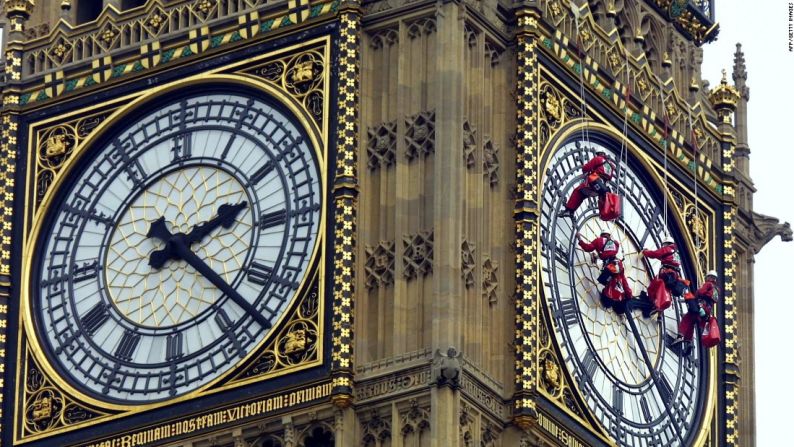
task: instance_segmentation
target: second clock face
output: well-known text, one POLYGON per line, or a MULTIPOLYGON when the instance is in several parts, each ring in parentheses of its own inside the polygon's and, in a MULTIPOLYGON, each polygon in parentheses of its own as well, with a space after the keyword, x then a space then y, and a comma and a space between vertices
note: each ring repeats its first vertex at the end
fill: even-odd
POLYGON ((39 250, 42 255, 34 271, 33 312, 48 355, 77 388, 98 399, 123 403, 144 403, 166 399, 195 390, 224 374, 249 354, 266 336, 295 298, 308 274, 317 248, 323 208, 322 178, 319 160, 300 123, 270 101, 241 92, 191 95, 163 106, 134 121, 96 147, 68 174, 74 179, 58 195, 40 232, 39 250))
MULTIPOLYGON (((687 310, 683 303, 675 303, 659 317, 645 318, 638 310, 630 313, 636 328, 631 327, 627 317, 603 306, 599 297, 603 286, 596 281, 601 271, 601 261, 595 261, 576 244, 577 232, 590 242, 606 229, 620 244, 619 259, 623 259, 627 279, 635 297, 646 288, 659 269, 658 260, 650 262, 638 255, 642 248, 656 248, 669 230, 663 218, 663 204, 654 199, 648 186, 636 171, 624 164, 618 171, 621 183, 619 193, 623 198, 623 216, 613 222, 605 222, 600 219, 595 198, 586 200, 572 219, 558 215, 572 191, 582 181, 581 166, 595 155, 596 150, 606 150, 612 160, 619 160, 619 153, 610 149, 610 145, 594 141, 589 143, 570 141, 555 151, 545 173, 541 221, 541 272, 544 292, 555 326, 555 336, 567 367, 590 410, 619 445, 642 446, 662 445, 685 446, 696 431, 698 409, 706 392, 700 384, 705 365, 696 349, 691 359, 682 358, 669 343, 677 332, 677 323, 687 310)), ((617 191, 617 183, 611 182, 610 187, 617 191)))

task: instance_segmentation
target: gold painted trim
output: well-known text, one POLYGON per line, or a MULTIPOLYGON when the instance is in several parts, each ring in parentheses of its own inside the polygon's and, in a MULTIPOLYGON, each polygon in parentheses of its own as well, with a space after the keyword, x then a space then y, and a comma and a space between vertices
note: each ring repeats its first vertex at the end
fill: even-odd
MULTIPOLYGON (((147 94, 146 89, 120 97, 108 100, 104 102, 58 116, 39 121, 28 126, 28 143, 29 149, 35 140, 34 132, 51 123, 60 123, 69 118, 82 116, 91 111, 134 101, 147 94)), ((262 60, 272 58, 305 47, 309 47, 319 43, 324 43, 326 61, 330 61, 330 49, 331 37, 327 35, 285 47, 273 52, 253 57, 214 69, 206 73, 198 74, 187 79, 215 74, 230 70, 262 60)), ((323 117, 324 127, 318 130, 313 120, 309 120, 312 129, 320 133, 325 148, 329 146, 328 124, 328 117, 330 106, 329 88, 330 76, 329 70, 325 70, 324 75, 326 88, 324 92, 325 98, 329 101, 325 104, 323 117)), ((101 124, 74 149, 72 158, 79 156, 83 149, 84 144, 103 128, 101 124)), ((35 220, 36 215, 29 219, 32 207, 26 198, 24 225, 25 237, 28 237, 29 220, 35 220)), ((247 78, 256 83, 262 83, 260 79, 255 76, 241 73, 236 73, 241 77, 247 78)), ((31 163, 26 168, 27 190, 30 190, 31 163)), ((174 82, 153 88, 153 91, 177 83, 183 81, 172 81, 174 82)), ((117 110, 112 112, 106 121, 111 119, 117 110)), ((76 99, 69 97, 64 103, 76 99)), ((294 102, 297 106, 303 108, 300 103, 294 102)), ((54 183, 49 187, 52 189, 54 183)), ((62 168, 66 166, 66 162, 62 168)))
MULTIPOLYGON (((544 178, 552 155, 567 138, 586 127, 589 130, 602 133, 619 141, 624 140, 622 134, 616 129, 607 125, 581 119, 574 119, 551 135, 546 147, 541 150, 540 163, 543 167, 539 172, 544 173, 540 177, 544 178)), ((713 410, 716 404, 717 354, 716 349, 709 349, 709 375, 704 416, 700 421, 700 430, 696 438, 696 445, 701 445, 710 433, 712 418, 714 414, 713 410)), ((642 166, 649 175, 656 188, 668 196, 668 201, 673 200, 670 191, 665 188, 656 170, 652 168, 649 156, 633 141, 625 139, 627 150, 633 153, 642 166)), ((685 231, 686 227, 684 219, 673 207, 672 214, 679 228, 686 236, 687 256, 694 267, 700 265, 688 255, 695 251, 689 234, 685 231)), ((542 197, 543 191, 539 188, 537 200, 539 204, 542 197)), ((575 381, 571 381, 576 392, 582 395, 575 381)), ((546 312, 551 312, 547 303, 545 303, 546 312)), ((592 414, 591 410, 586 405, 585 409, 592 414)), ((710 210, 704 203, 704 209, 710 210)), ((540 258, 540 247, 538 247, 538 254, 540 258)), ((603 428, 597 418, 594 418, 599 424, 603 428)))
MULTIPOLYGON (((74 168, 77 160, 85 156, 89 147, 112 126, 124 118, 128 111, 140 108, 149 102, 175 90, 214 82, 241 85, 266 93, 278 101, 296 116, 310 140, 320 165, 323 204, 327 204, 328 192, 326 187, 328 175, 328 157, 322 152, 327 151, 327 135, 318 135, 318 129, 298 104, 283 92, 271 85, 247 76, 203 73, 154 88, 147 94, 129 95, 124 98, 139 97, 115 111, 102 123, 75 149, 74 154, 64 165, 59 176, 53 182, 42 201, 40 210, 33 218, 31 234, 26 238, 23 259, 23 272, 30 272, 35 257, 37 241, 43 221, 43 213, 49 208, 56 190, 61 188, 70 171, 74 168)), ((66 393, 90 405, 105 409, 123 412, 106 418, 99 418, 83 423, 20 439, 18 431, 20 412, 15 413, 14 443, 23 443, 47 437, 84 426, 125 417, 130 413, 150 410, 189 400, 199 396, 212 394, 243 385, 259 378, 252 378, 215 389, 210 388, 234 372, 234 367, 198 389, 168 401, 136 405, 111 404, 88 396, 71 386, 68 382, 61 380, 47 358, 40 344, 33 324, 30 293, 31 279, 29 274, 22 274, 20 327, 24 327, 31 349, 43 372, 66 393)), ((320 260, 318 270, 320 302, 319 317, 320 333, 324 334, 325 294, 324 286, 325 278, 326 237, 323 231, 318 235, 310 265, 315 265, 320 260)), ((324 362, 324 343, 320 341, 318 348, 318 360, 266 376, 271 378, 316 366, 324 362)), ((253 348, 239 364, 247 362, 271 338, 270 333, 253 348)), ((327 220, 327 207, 323 207, 320 228, 324 230, 327 220)), ((291 310, 283 313, 272 327, 279 327, 287 315, 291 314, 291 310)), ((306 283, 312 275, 306 275, 298 290, 305 293, 306 283)), ((18 343, 18 366, 21 360, 22 336, 18 343)), ((16 402, 19 402, 19 387, 17 387, 16 402)), ((215 72, 230 68, 224 66, 215 72)), ((326 97, 326 110, 329 104, 326 97)), ((325 36, 327 42, 331 37, 325 36)), ((327 68, 324 76, 328 76, 327 68)))

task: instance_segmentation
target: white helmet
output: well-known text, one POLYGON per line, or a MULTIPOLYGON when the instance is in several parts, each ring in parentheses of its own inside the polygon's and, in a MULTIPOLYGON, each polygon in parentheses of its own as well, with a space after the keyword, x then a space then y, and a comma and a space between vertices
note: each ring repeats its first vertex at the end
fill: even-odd
POLYGON ((665 244, 671 244, 675 243, 675 242, 672 237, 673 236, 667 235, 663 238, 662 243, 665 244))
POLYGON ((709 270, 706 275, 706 277, 712 276, 716 278, 718 277, 718 276, 717 272, 714 270, 709 270))

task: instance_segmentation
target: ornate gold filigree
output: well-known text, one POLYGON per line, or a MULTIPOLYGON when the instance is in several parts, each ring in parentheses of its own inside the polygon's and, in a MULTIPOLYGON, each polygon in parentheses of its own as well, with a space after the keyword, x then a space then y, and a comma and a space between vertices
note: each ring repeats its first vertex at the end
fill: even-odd
POLYGON ((577 393, 571 384, 570 379, 554 349, 554 343, 545 318, 538 316, 541 320, 539 326, 538 349, 538 359, 540 371, 539 391, 569 413, 584 419, 585 412, 576 397, 577 393))
POLYGON ((316 278, 314 284, 301 298, 296 310, 290 317, 289 321, 282 327, 277 336, 270 341, 264 351, 243 371, 235 376, 230 383, 246 380, 255 377, 276 372, 280 372, 318 360, 318 343, 320 339, 319 326, 319 296, 316 278))
POLYGON ((108 117, 111 111, 83 117, 51 127, 40 130, 36 133, 36 145, 35 184, 34 188, 36 200, 34 205, 38 206, 52 183, 60 171, 65 162, 69 159, 78 145, 103 121, 108 117))
POLYGON ((322 127, 326 66, 324 54, 324 49, 320 47, 304 51, 300 53, 269 61, 260 66, 249 69, 247 72, 263 79, 277 86, 298 100, 317 123, 318 127, 322 127))
POLYGON ((573 119, 579 118, 582 114, 580 106, 571 98, 562 94, 556 87, 547 81, 542 81, 540 85, 540 100, 542 105, 540 119, 540 139, 541 147, 544 147, 553 133, 567 122, 573 119))
POLYGON ((671 188, 671 192, 675 206, 679 214, 684 218, 694 249, 693 255, 697 261, 698 270, 701 275, 713 268, 711 258, 711 230, 714 224, 710 216, 702 206, 696 207, 692 199, 674 188, 671 188))
POLYGON ((23 394, 22 399, 24 407, 23 436, 27 436, 45 432, 77 424, 109 414, 84 405, 72 399, 58 388, 51 379, 44 374, 32 355, 30 349, 26 347, 24 358, 27 366, 25 370, 23 394))

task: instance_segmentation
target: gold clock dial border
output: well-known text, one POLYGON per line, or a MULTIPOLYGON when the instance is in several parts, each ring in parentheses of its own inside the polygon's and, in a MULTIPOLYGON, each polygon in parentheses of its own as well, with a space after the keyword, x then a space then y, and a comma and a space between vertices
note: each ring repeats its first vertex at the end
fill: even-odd
MULTIPOLYGON (((546 178, 545 174, 553 155, 563 141, 586 128, 589 131, 599 132, 616 141, 621 141, 625 138, 613 127, 602 123, 576 119, 570 121, 551 135, 546 146, 541 152, 539 170, 542 174, 538 176, 538 204, 541 200, 543 182, 546 178)), ((711 431, 712 420, 715 414, 717 378, 717 351, 712 349, 707 351, 709 370, 704 411, 700 420, 695 422, 700 423, 700 428, 694 444, 699 446, 704 444, 711 431)), ((634 155, 653 182, 653 186, 666 195, 669 202, 673 200, 671 193, 664 187, 663 182, 654 166, 654 161, 633 141, 625 139, 627 150, 634 155)), ((693 241, 687 232, 682 231, 687 251, 685 255, 692 266, 698 266, 697 262, 691 258, 690 254, 695 252, 693 241)), ((673 207, 672 215, 678 228, 683 229, 687 228, 683 218, 673 207)), ((571 380, 570 373, 567 368, 563 368, 570 384, 575 390, 579 397, 583 395, 575 381, 571 380)), ((561 409, 577 420, 582 421, 579 417, 573 414, 566 408, 561 409)), ((600 429, 606 432, 599 419, 593 418, 597 423, 600 429)), ((592 418, 592 412, 588 406, 582 407, 592 418)), ((547 301, 544 307, 547 314, 551 311, 547 301)), ((558 331, 552 318, 551 323, 553 330, 558 331)), ((537 355, 536 361, 539 366, 542 359, 537 355)), ((538 246, 536 255, 540 258, 540 247, 538 246)), ((543 387, 538 387, 540 392, 544 392, 543 387)), ((704 204, 705 210, 709 208, 704 204)), ((548 300, 544 295, 544 301, 548 300)))
MULTIPOLYGON (((274 86, 250 76, 217 73, 230 70, 230 66, 220 67, 214 74, 200 74, 155 88, 150 92, 124 97, 133 101, 118 108, 85 139, 74 150, 73 156, 68 160, 44 197, 39 210, 33 218, 33 226, 26 240, 23 258, 23 272, 30 272, 43 221, 43 214, 52 202, 55 192, 61 188, 68 174, 91 145, 112 126, 125 117, 126 113, 164 95, 187 87, 221 83, 241 86, 270 95, 296 117, 309 138, 320 166, 321 188, 323 204, 327 203, 328 193, 326 186, 328 173, 327 158, 323 151, 327 149, 327 135, 316 126, 297 102, 274 86)), ((214 385, 229 377, 236 371, 234 367, 202 387, 171 400, 145 404, 125 405, 109 403, 87 396, 63 380, 56 380, 59 376, 47 359, 38 340, 31 316, 31 279, 29 275, 22 275, 20 323, 27 334, 26 338, 36 360, 41 366, 42 372, 56 382, 61 389, 72 397, 89 405, 112 411, 120 411, 117 415, 97 419, 37 435, 24 438, 24 442, 42 438, 90 424, 116 419, 127 415, 132 412, 145 411, 170 405, 247 384, 258 379, 245 380, 213 389, 214 385)), ((317 275, 320 282, 320 303, 319 318, 322 332, 324 318, 325 280, 324 261, 326 257, 325 232, 320 230, 309 264, 311 270, 319 262, 317 275)), ((316 361, 267 375, 271 378, 322 364, 324 344, 320 341, 316 361)), ((269 335, 259 342, 238 364, 247 363, 273 336, 269 335)), ((326 56, 329 51, 329 36, 324 37, 299 45, 306 46, 324 42, 326 56)), ((284 312, 274 324, 274 328, 279 327, 287 316, 294 312, 294 304, 284 312)), ((272 57, 274 53, 240 62, 232 66, 237 66, 272 57)), ((298 294, 305 293, 307 281, 315 275, 306 275, 298 289, 298 294)), ((327 211, 324 205, 320 221, 320 229, 324 229, 327 221, 327 211)), ((23 340, 20 336, 17 365, 21 361, 23 340)), ((15 442, 20 441, 15 429, 15 442)), ((288 48, 281 50, 278 54, 288 52, 288 48)), ((19 388, 15 400, 19 402, 19 388)), ((328 106, 326 94, 325 114, 328 106)), ((323 76, 328 76, 327 66, 323 76)), ((109 103, 118 103, 117 99, 109 103)), ((22 416, 15 414, 15 419, 22 416)))

